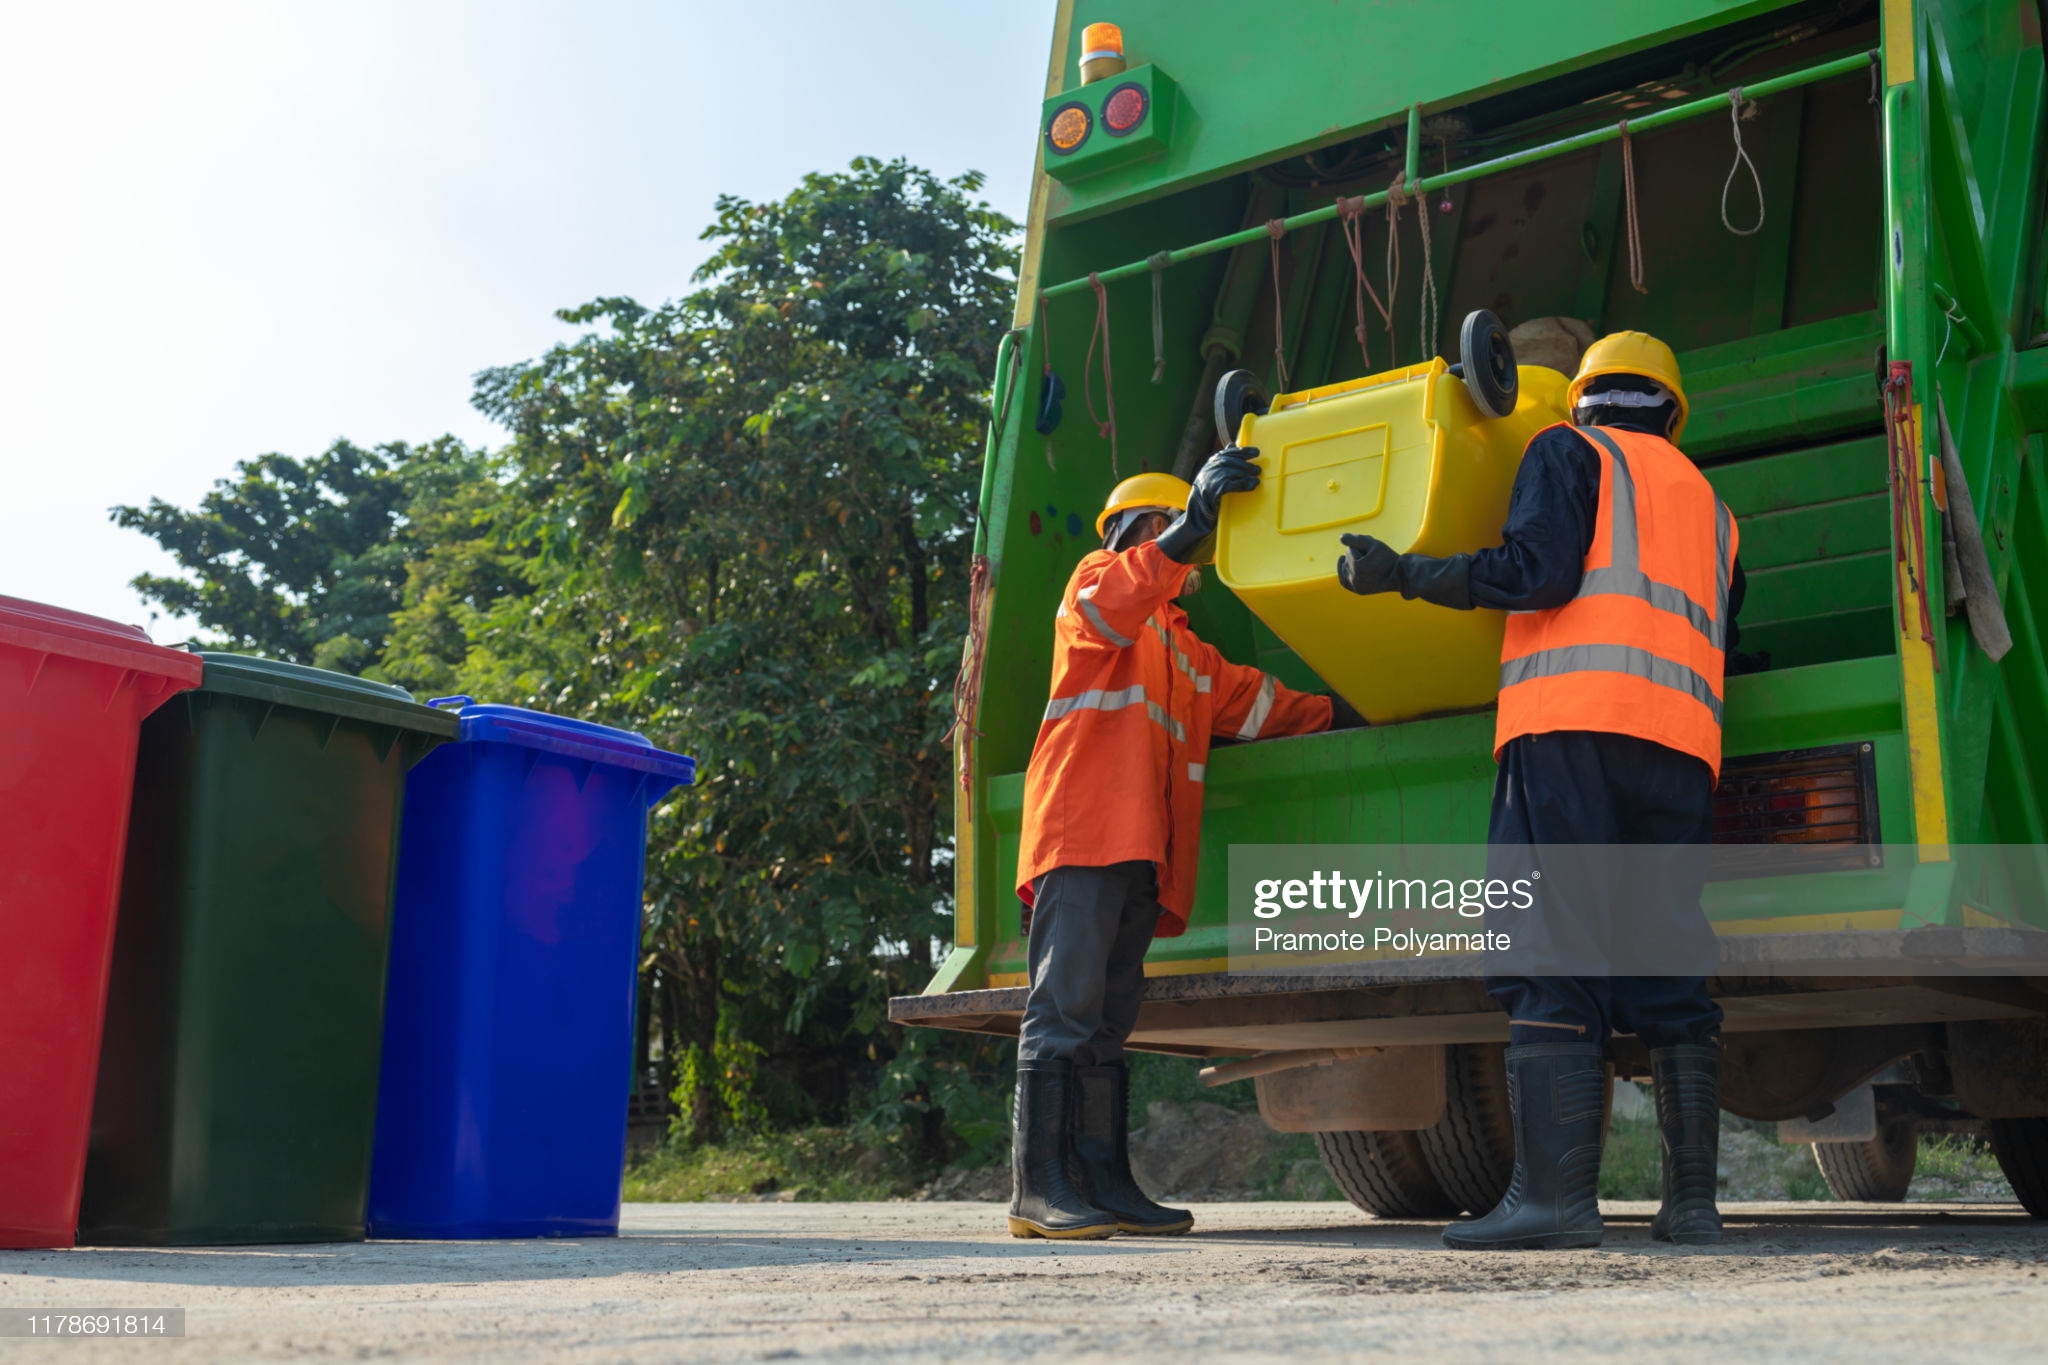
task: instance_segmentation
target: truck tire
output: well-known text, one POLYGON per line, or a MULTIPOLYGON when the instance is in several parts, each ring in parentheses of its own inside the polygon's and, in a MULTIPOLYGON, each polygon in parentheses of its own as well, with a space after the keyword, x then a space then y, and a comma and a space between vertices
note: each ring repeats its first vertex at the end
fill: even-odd
POLYGON ((2048 1219, 2048 1119, 2040 1116, 1989 1120, 1989 1139, 1999 1165, 2019 1201, 2029 1214, 2038 1219, 2048 1219))
POLYGON ((1812 1144, 1815 1161, 1834 1199, 1847 1202, 1899 1202, 1905 1200, 1917 1159, 1917 1137, 1910 1119, 1895 1118, 1885 1121, 1874 1139, 1852 1142, 1819 1142, 1812 1144))
POLYGON ((1448 1218, 1458 1211, 1437 1184, 1425 1160, 1416 1133, 1404 1131, 1335 1131, 1314 1133, 1318 1153, 1327 1172, 1353 1205, 1382 1218, 1448 1218))
POLYGON ((1477 1216, 1491 1211, 1506 1193, 1513 1173, 1515 1146, 1505 1064, 1505 1044, 1455 1044, 1447 1047, 1446 1111, 1437 1124, 1416 1134, 1425 1160, 1440 1189, 1456 1208, 1477 1216))

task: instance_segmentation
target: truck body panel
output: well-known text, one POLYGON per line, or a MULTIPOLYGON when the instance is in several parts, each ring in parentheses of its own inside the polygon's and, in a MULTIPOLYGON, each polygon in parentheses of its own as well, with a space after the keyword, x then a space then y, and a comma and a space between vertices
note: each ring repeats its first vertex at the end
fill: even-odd
MULTIPOLYGON (((924 996, 891 1007, 901 1022, 1014 1032, 1026 972, 1014 878, 1026 766, 1048 694, 1053 610, 1116 478, 1207 455, 1201 419, 1218 354, 1290 393, 1457 353, 1459 320, 1481 307, 1513 324, 1557 317, 1660 335, 1677 350, 1693 413, 1682 443, 1738 518, 1748 584, 1741 647, 1771 652, 1771 669, 1727 681, 1722 803, 1736 819, 1801 762, 1826 767, 1857 793, 1851 843, 1911 847, 1910 875, 1877 880, 1831 874, 1710 884, 1706 910, 1722 936, 1730 1034, 2039 1016, 2044 975, 1971 985, 1956 964, 2038 954, 2048 907, 2027 877, 1993 891, 1964 887, 1947 860, 1950 845, 2048 843, 2048 320, 2043 316, 2041 16, 2034 0, 1883 0, 1883 4, 1576 3, 1471 17, 1455 6, 1276 3, 1254 15, 1201 0, 1061 4, 1046 109, 1074 92, 1080 27, 1103 18, 1121 23, 1130 60, 1168 75, 1177 105, 1164 151, 1073 180, 1037 177, 1015 331, 999 359, 977 550, 986 556, 985 649, 959 745, 955 947, 924 996), (2015 643, 1996 663, 1946 608, 1940 443, 1947 421, 2015 643), (1406 203, 1358 215, 1354 258, 1339 198, 1382 193, 1399 176, 1406 203), (1064 414, 1049 436, 1033 426, 1047 367, 1065 382, 1064 414), (1614 127, 1706 99, 1722 107, 1621 137, 1614 127), (2006 935, 1959 940, 1916 967, 1912 933, 2006 935), (1359 263, 1392 320, 1367 301, 1357 336, 1359 263), (1853 960, 1862 976, 1831 979, 1827 962, 1853 960), (1629 247, 1631 180, 1642 287, 1629 247)), ((1494 772, 1491 707, 1378 727, 1216 749, 1211 755, 1197 903, 1186 935, 1154 943, 1137 1045, 1190 1053, 1504 1038, 1467 962, 1396 982, 1262 984, 1226 974, 1226 867, 1232 843, 1483 843, 1494 772)), ((1213 577, 1185 606, 1202 638, 1297 689, 1327 690, 1316 673, 1213 577)))

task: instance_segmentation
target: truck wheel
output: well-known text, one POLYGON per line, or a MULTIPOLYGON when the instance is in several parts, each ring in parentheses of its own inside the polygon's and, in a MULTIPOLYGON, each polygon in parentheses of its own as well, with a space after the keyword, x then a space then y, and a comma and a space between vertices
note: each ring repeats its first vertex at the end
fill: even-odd
POLYGON ((1332 1131, 1313 1134, 1325 1170, 1354 1205, 1381 1218, 1438 1218, 1452 1216, 1458 1211, 1438 1186, 1425 1160, 1416 1133, 1405 1131, 1332 1131))
POLYGON ((1838 1200, 1850 1202, 1900 1202, 1906 1197, 1917 1159, 1917 1136, 1909 1119, 1895 1118, 1884 1122, 1875 1138, 1865 1141, 1847 1142, 1819 1142, 1812 1144, 1815 1161, 1831 1193, 1838 1200))
POLYGON ((2048 1117, 1993 1119, 1989 1123, 1990 1143, 1999 1165, 2023 1207, 2035 1218, 2048 1218, 2048 1117))
POLYGON ((1437 1124, 1416 1134, 1426 1162, 1440 1189, 1457 1208, 1478 1216, 1491 1211, 1506 1193, 1513 1173, 1515 1146, 1505 1064, 1505 1044, 1467 1044, 1447 1046, 1446 1112, 1437 1124))

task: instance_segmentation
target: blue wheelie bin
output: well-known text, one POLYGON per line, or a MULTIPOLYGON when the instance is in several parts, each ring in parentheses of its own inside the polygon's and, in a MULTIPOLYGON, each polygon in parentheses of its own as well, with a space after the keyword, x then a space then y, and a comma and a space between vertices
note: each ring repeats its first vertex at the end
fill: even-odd
POLYGON ((628 731, 457 697, 434 702, 459 706, 460 737, 420 762, 408 780, 394 907, 384 1049, 368 1205, 369 1236, 388 1238, 492 1238, 617 1234, 632 1056, 648 809, 666 793, 694 780, 695 763, 628 731))

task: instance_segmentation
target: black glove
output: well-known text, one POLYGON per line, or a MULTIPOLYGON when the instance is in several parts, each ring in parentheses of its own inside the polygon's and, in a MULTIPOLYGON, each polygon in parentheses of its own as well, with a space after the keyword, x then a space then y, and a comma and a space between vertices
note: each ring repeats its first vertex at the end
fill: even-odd
POLYGON ((1406 599, 1419 599, 1456 610, 1470 610, 1470 555, 1460 554, 1441 558, 1417 554, 1398 555, 1388 546, 1371 536, 1348 534, 1341 537, 1347 553, 1338 563, 1338 577, 1345 587, 1361 596, 1398 590, 1406 599))
POLYGON ((1333 692, 1327 694, 1332 704, 1332 716, 1329 728, 1331 731, 1367 727, 1370 723, 1340 695, 1333 692))
POLYGON ((1398 573, 1401 557, 1384 543, 1369 535, 1345 534, 1339 538, 1346 548, 1346 555, 1338 561, 1337 571, 1340 582, 1349 590, 1362 596, 1398 590, 1398 573))
POLYGON ((1727 653, 1724 664, 1724 674, 1731 677, 1767 671, 1771 666, 1771 656, 1769 651, 1748 652, 1737 650, 1727 653))
POLYGON ((1251 460, 1260 452, 1255 448, 1242 449, 1231 446, 1212 455, 1195 477, 1186 509, 1158 537, 1156 543, 1166 557, 1178 563, 1193 564, 1206 558, 1215 534, 1218 504, 1222 495, 1254 491, 1260 484, 1260 469, 1251 460))

